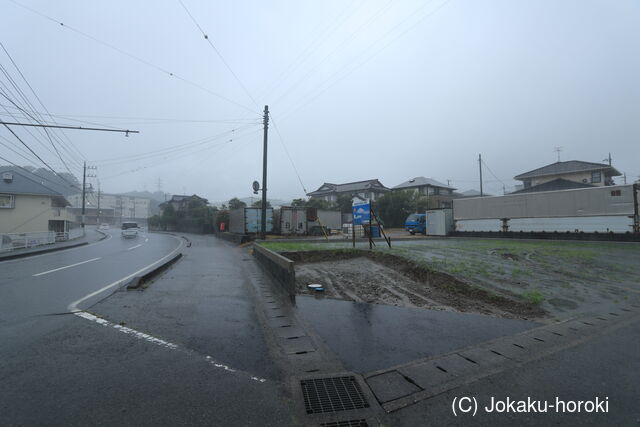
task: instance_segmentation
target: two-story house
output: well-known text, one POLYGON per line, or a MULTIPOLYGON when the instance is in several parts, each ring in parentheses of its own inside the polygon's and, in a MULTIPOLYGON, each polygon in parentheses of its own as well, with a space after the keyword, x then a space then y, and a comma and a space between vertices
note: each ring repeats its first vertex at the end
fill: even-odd
POLYGON ((439 208, 452 207, 452 200, 457 196, 454 192, 456 189, 431 178, 421 177, 416 177, 393 187, 392 191, 411 191, 418 195, 426 196, 429 200, 429 206, 434 208, 437 207, 439 208))
POLYGON ((391 190, 386 187, 377 179, 371 180, 360 181, 341 184, 325 183, 316 190, 307 194, 310 198, 321 199, 330 202, 336 202, 340 196, 347 196, 353 198, 355 197, 361 200, 367 200, 374 201, 379 198, 384 194, 391 190))
POLYGON ((16 233, 38 233, 52 231, 62 233, 78 226, 72 213, 67 210, 69 203, 60 192, 55 183, 50 183, 43 178, 20 168, 2 167, 0 171, 0 232, 9 234, 16 233))
POLYGON ((569 161, 561 161, 544 166, 519 175, 513 178, 523 182, 523 188, 517 192, 549 191, 600 186, 605 186, 614 185, 613 177, 622 175, 618 170, 608 164, 596 163, 573 160, 569 161))

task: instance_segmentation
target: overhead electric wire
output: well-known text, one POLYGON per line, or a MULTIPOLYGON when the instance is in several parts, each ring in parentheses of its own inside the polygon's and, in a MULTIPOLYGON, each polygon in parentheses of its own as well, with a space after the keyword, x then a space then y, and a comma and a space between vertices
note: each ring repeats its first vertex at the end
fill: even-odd
MULTIPOLYGON (((33 105, 26 95, 13 79, 6 69, 0 64, 0 69, 19 96, 13 94, 11 89, 2 82, 0 81, 5 90, 0 89, 0 94, 18 109, 22 113, 27 115, 28 117, 36 122, 40 122, 37 118, 30 114, 26 113, 26 109, 21 107, 17 102, 20 97, 27 106, 33 107, 33 105), (7 95, 9 94, 13 95, 16 99, 12 99, 7 95)), ((36 136, 27 129, 24 130, 30 135, 47 150, 59 158, 69 173, 73 174, 70 170, 68 166, 54 142, 51 134, 45 129, 39 129, 37 130, 48 139, 55 152, 54 154, 46 144, 42 143, 36 136)), ((15 116, 5 108, 5 111, 15 119, 15 116)), ((64 144, 60 145, 64 148, 64 144)))
POLYGON ((155 69, 160 72, 174 78, 208 93, 253 113, 257 112, 251 108, 232 100, 225 96, 211 90, 199 84, 189 80, 148 61, 95 37, 76 28, 70 26, 60 21, 32 8, 24 5, 14 0, 9 0, 14 4, 57 24, 61 27, 67 29, 106 47, 130 58, 131 59, 155 69))
POLYGON ((273 102, 273 104, 277 104, 291 92, 296 87, 301 83, 308 80, 311 75, 319 71, 321 65, 338 51, 345 48, 357 34, 378 18, 382 12, 388 8, 392 3, 393 0, 390 0, 386 3, 357 28, 348 35, 342 42, 338 44, 326 55, 318 62, 303 76, 292 85, 273 102))
POLYGON ((263 98, 268 94, 274 91, 280 84, 286 80, 286 77, 296 70, 300 66, 305 63, 306 59, 325 42, 330 38, 329 35, 347 21, 364 3, 363 1, 345 17, 348 11, 356 2, 348 3, 345 8, 329 21, 329 25, 325 27, 323 31, 318 34, 298 55, 279 75, 272 83, 258 91, 264 95, 263 98))
MULTIPOLYGON (((287 111, 284 114, 283 120, 295 112, 312 102, 324 92, 349 76, 358 69, 370 61, 395 41, 410 31, 426 19, 434 15, 452 0, 444 0, 441 4, 420 18, 405 30, 393 37, 383 46, 375 51, 367 58, 363 61, 357 64, 346 73, 331 82, 332 79, 354 62, 353 60, 346 64, 340 69, 332 74, 313 90, 309 92, 303 97, 306 101, 287 111), (330 83, 322 88, 322 86, 330 81, 330 83), (320 91, 313 95, 318 88, 320 91)), ((432 0, 425 3, 414 12, 402 21, 373 42, 372 44, 354 59, 357 60, 363 56, 374 46, 392 33, 427 6, 432 0)))
MULTIPOLYGON (((56 182, 49 179, 44 176, 39 175, 34 173, 23 167, 18 165, 15 163, 1 156, 0 155, 0 160, 2 160, 32 175, 36 176, 57 186, 63 185, 59 182, 56 182)), ((69 182, 65 180, 69 186, 73 188, 80 189, 77 185, 68 183, 69 182)), ((58 190, 55 190, 49 187, 45 186, 52 191, 58 192, 58 190)), ((56 174, 55 175, 64 180, 63 178, 56 174)), ((40 182, 40 184, 44 186, 44 184, 40 182)))
POLYGON ((260 108, 257 102, 237 75, 233 70, 217 48, 216 47, 192 14, 183 2, 182 0, 178 0, 184 9, 210 46, 215 52, 220 59, 228 70, 233 76, 246 94, 251 100, 258 110, 260 108))
POLYGON ((186 150, 200 146, 221 138, 232 135, 237 131, 249 128, 252 125, 245 125, 213 136, 202 138, 182 144, 177 145, 161 149, 143 153, 134 154, 126 156, 121 156, 114 158, 99 160, 95 162, 104 165, 110 165, 124 163, 161 156, 184 150, 186 150))
MULTIPOLYGON (((38 102, 47 113, 50 117, 51 116, 47 108, 25 76, 4 45, 0 41, 0 45, 5 53, 28 87, 38 102)), ((85 159, 82 153, 68 137, 65 133, 61 131, 61 133, 68 142, 71 147, 79 154, 80 159, 85 160, 85 159)), ((66 145, 60 140, 62 146, 66 145)))
POLYGON ((294 163, 292 158, 284 142, 284 139, 281 134, 277 125, 271 113, 269 115, 273 124, 282 146, 296 174, 305 195, 306 195, 307 191, 303 183, 297 168, 294 163))

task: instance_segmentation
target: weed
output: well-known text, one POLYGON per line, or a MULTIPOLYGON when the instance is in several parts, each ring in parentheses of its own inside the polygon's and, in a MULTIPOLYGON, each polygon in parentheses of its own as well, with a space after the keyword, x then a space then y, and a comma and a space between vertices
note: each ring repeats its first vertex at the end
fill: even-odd
POLYGON ((522 293, 521 296, 526 299, 529 303, 536 305, 537 305, 541 304, 544 299, 545 299, 543 293, 538 290, 530 290, 532 291, 527 291, 522 293))

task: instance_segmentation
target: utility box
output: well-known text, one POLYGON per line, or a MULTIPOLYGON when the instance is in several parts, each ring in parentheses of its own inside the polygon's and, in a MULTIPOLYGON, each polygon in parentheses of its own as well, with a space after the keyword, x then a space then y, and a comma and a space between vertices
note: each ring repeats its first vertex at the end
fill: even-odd
MULTIPOLYGON (((261 232, 261 208, 257 208, 246 207, 229 211, 229 231, 238 234, 255 234, 261 232)), ((273 208, 266 208, 266 232, 268 233, 273 231, 273 208)))
POLYGON ((426 234, 436 236, 445 236, 453 231, 453 218, 452 209, 435 209, 426 211, 426 234))
POLYGON ((280 231, 282 235, 303 235, 307 234, 307 208, 283 207, 280 210, 280 231))

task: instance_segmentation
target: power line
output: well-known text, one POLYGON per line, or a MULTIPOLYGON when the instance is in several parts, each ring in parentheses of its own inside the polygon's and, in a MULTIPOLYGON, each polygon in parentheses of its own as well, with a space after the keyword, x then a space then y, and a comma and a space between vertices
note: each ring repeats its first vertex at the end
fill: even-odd
MULTIPOLYGON (((5 53, 9 58, 11 62, 22 78, 29 88, 36 99, 50 117, 49 111, 42 101, 19 67, 7 50, 4 45, 0 41, 0 45, 5 53)), ((67 136, 64 132, 61 132, 64 137, 69 143, 69 144, 79 155, 80 159, 84 160, 84 157, 82 153, 73 143, 67 136)), ((61 145, 65 145, 60 139, 61 145)))
POLYGON ((60 21, 34 9, 26 6, 14 0, 9 0, 14 4, 57 24, 61 27, 67 29, 106 47, 128 57, 149 67, 153 68, 162 73, 170 77, 173 77, 183 82, 199 89, 253 113, 256 113, 256 111, 244 105, 232 100, 197 83, 191 81, 159 66, 106 42, 80 30, 70 26, 60 21))
POLYGON ((312 102, 328 89, 351 75, 351 74, 371 60, 396 40, 410 31, 423 21, 428 18, 434 15, 452 0, 446 0, 437 7, 420 18, 411 26, 388 41, 388 43, 375 51, 367 58, 358 64, 346 73, 331 82, 332 79, 344 70, 351 64, 363 56, 373 47, 383 39, 397 30, 397 29, 431 3, 432 0, 426 2, 414 12, 372 43, 372 44, 353 60, 346 64, 340 69, 332 74, 313 90, 309 92, 303 98, 309 99, 283 114, 287 117, 312 102), (315 95, 311 96, 317 89, 321 89, 315 95), (326 83, 330 83, 323 87, 326 83))
POLYGON ((259 108, 258 104, 246 87, 224 58, 220 52, 215 46, 209 37, 204 31, 197 21, 186 6, 182 1, 183 0, 178 0, 184 9, 201 33, 205 39, 229 71, 233 76, 256 107, 259 108))
POLYGON ((269 115, 273 124, 282 146, 295 172, 303 190, 305 195, 306 195, 307 191, 303 183, 299 173, 287 148, 284 142, 284 140, 273 117, 271 113, 269 113, 269 115))
MULTIPOLYGON (((21 166, 20 166, 13 162, 1 156, 0 155, 0 159, 28 173, 53 184, 56 186, 60 186, 61 184, 60 182, 56 182, 49 179, 44 176, 36 174, 21 166)), ((65 181, 69 186, 73 188, 80 189, 77 185, 68 183, 69 182, 65 180, 56 173, 54 171, 54 174, 65 181)), ((45 187, 52 191, 59 192, 59 191, 46 186, 45 187)), ((44 186, 41 182, 40 184, 44 186)))
POLYGON ((61 125, 39 124, 0 121, 0 124, 9 125, 23 126, 30 127, 53 128, 67 129, 80 130, 101 131, 112 132, 119 132, 124 133, 128 136, 129 133, 139 133, 139 131, 131 130, 118 129, 102 128, 93 128, 77 126, 61 125))

